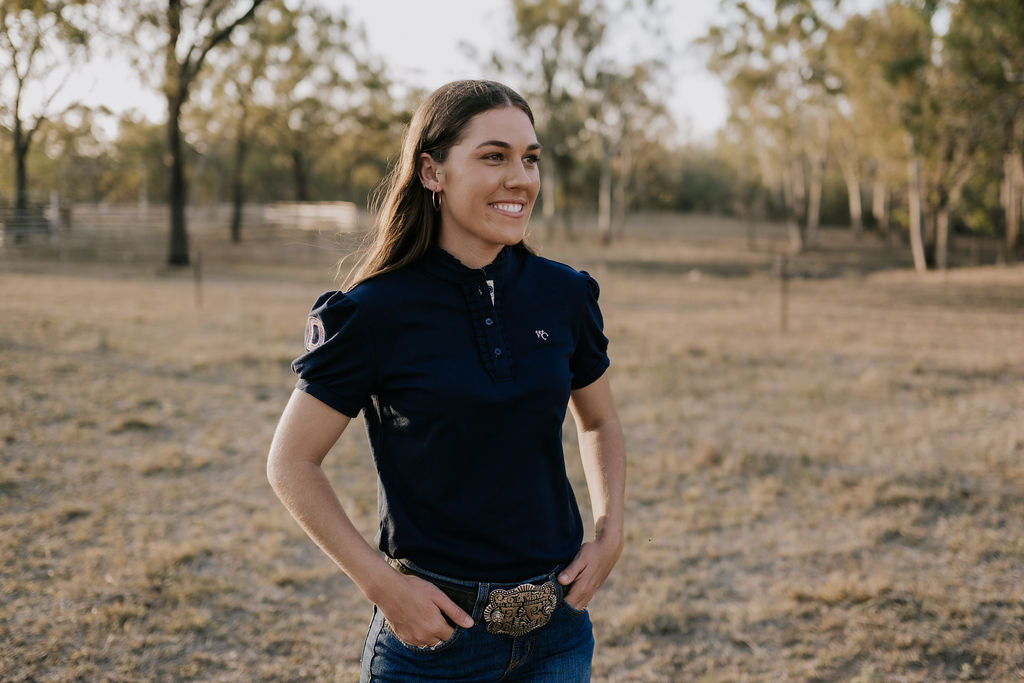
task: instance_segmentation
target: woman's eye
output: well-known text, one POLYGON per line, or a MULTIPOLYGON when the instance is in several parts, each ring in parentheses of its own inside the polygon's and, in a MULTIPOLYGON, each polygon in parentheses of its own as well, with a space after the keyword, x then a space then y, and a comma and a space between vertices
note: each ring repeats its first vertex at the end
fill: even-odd
POLYGON ((484 159, 488 160, 499 161, 503 160, 504 156, 503 154, 498 152, 494 152, 484 156, 484 159))
POLYGON ((524 162, 528 165, 532 166, 540 163, 540 157, 535 155, 530 155, 524 158, 524 162))

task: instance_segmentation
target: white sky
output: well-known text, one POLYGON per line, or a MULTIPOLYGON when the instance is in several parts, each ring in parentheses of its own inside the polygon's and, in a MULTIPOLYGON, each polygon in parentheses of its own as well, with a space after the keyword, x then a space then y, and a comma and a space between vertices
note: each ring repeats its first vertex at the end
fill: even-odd
MULTIPOLYGON (((321 0, 327 6, 349 5, 352 18, 366 27, 371 50, 384 57, 400 80, 432 89, 450 80, 485 76, 459 47, 460 43, 469 43, 485 56, 495 51, 505 54, 513 51, 510 3, 506 0, 446 0, 436 3, 413 2, 406 0, 379 0, 356 3, 321 0)), ((688 44, 703 34, 717 11, 719 0, 674 0, 668 3, 669 15, 665 33, 677 55, 669 61, 673 91, 670 101, 671 111, 684 139, 709 140, 728 115, 724 87, 703 67, 703 58, 688 44)), ((639 51, 654 45, 638 26, 617 27, 612 36, 624 62, 639 51)))
MULTIPOLYGON (((434 4, 410 0, 319 0, 327 7, 348 7, 351 18, 366 28, 371 51, 387 62, 394 80, 430 90, 452 79, 486 76, 460 48, 461 42, 474 46, 481 55, 513 52, 510 2, 506 0, 442 0, 434 4)), ((728 114, 723 86, 704 69, 702 56, 688 44, 703 33, 716 11, 719 0, 677 0, 666 4, 670 12, 663 29, 676 54, 669 61, 673 90, 668 101, 682 140, 709 143, 728 114)), ((127 63, 109 58, 99 61, 66 89, 65 97, 81 98, 88 105, 105 105, 117 113, 136 108, 155 121, 163 120, 164 101, 151 86, 143 85, 127 63)), ((623 62, 656 44, 637 26, 616 26, 612 37, 623 62)))

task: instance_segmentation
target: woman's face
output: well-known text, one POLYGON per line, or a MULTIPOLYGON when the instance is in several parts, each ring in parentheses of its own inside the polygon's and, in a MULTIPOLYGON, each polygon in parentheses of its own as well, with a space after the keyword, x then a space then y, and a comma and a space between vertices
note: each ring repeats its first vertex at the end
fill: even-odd
POLYGON ((525 112, 510 106, 490 110, 474 116, 467 126, 459 143, 452 147, 445 162, 437 165, 427 154, 421 161, 421 172, 426 172, 424 185, 442 195, 440 245, 468 265, 477 266, 488 263, 504 245, 512 245, 522 241, 540 185, 538 164, 540 149, 533 126, 525 112), (437 187, 431 187, 429 180, 435 180, 437 187))

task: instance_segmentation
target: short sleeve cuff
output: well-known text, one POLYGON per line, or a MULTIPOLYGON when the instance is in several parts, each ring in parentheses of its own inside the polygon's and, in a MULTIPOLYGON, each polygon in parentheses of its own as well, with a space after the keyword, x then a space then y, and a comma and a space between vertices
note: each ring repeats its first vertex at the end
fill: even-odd
POLYGON ((362 407, 361 405, 355 405, 350 399, 346 399, 322 385, 309 382, 300 378, 296 383, 295 388, 315 398, 335 410, 350 418, 354 419, 359 413, 362 407))
POLYGON ((576 375, 573 377, 570 385, 572 390, 582 389, 592 383, 601 377, 610 365, 610 362, 607 356, 605 356, 587 372, 576 375))

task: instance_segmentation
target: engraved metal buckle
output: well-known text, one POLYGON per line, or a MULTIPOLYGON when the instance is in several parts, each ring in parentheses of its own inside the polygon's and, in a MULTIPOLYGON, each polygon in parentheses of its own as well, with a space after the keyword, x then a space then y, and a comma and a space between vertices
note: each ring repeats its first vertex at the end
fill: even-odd
POLYGON ((520 636, 546 625, 557 604, 556 590, 554 582, 550 580, 541 585, 524 584, 511 589, 495 589, 490 592, 484 614, 488 632, 513 636, 520 636))

